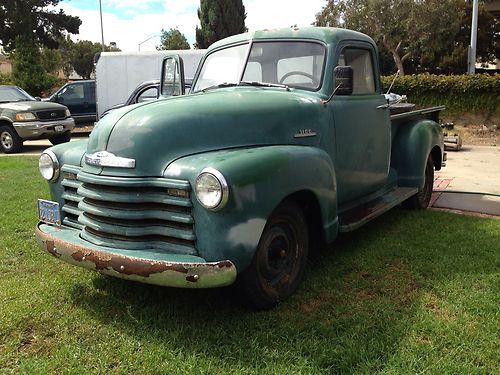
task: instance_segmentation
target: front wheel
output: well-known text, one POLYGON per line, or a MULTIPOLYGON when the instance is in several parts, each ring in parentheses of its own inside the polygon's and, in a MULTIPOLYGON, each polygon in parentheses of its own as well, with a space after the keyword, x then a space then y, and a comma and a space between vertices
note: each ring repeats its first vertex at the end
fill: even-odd
POLYGON ((0 148, 4 153, 9 154, 18 152, 22 149, 23 141, 12 127, 8 126, 0 126, 0 148))
POLYGON ((415 195, 403 202, 403 207, 410 209, 426 209, 429 205, 431 199, 433 187, 434 179, 434 167, 433 160, 431 155, 429 155, 426 165, 425 172, 425 180, 423 188, 415 195))
POLYGON ((301 209, 295 202, 289 201, 281 204, 273 212, 267 222, 250 266, 240 275, 240 284, 248 301, 254 307, 260 310, 270 309, 287 298, 297 289, 305 269, 308 251, 308 235, 307 224, 301 209))
POLYGON ((69 142, 71 139, 71 133, 72 132, 68 131, 67 132, 53 136, 54 137, 49 138, 49 140, 53 145, 57 145, 63 143, 69 142))

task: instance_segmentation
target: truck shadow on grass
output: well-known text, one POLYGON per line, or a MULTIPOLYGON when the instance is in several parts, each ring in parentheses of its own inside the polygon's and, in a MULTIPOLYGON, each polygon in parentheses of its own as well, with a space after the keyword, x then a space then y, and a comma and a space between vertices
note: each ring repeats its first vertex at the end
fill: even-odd
MULTIPOLYGON (((417 315, 428 312, 443 316, 447 314, 438 297, 440 288, 459 273, 464 281, 477 274, 494 273, 495 250, 484 252, 484 246, 495 242, 494 223, 478 218, 473 228, 463 226, 463 217, 443 213, 413 212, 397 209, 354 233, 343 236, 333 244, 312 254, 302 285, 296 294, 273 310, 264 312, 251 311, 235 301, 233 288, 206 290, 182 290, 149 286, 98 275, 94 277, 93 284, 77 284, 72 291, 73 303, 91 313, 105 325, 113 323, 154 355, 161 356, 171 349, 188 357, 193 356, 200 361, 208 361, 222 372, 342 373, 379 371, 398 360, 398 352, 412 329, 417 315), (462 228, 458 233, 452 228, 462 228)), ((416 345, 426 345, 427 337, 416 332, 416 345)))

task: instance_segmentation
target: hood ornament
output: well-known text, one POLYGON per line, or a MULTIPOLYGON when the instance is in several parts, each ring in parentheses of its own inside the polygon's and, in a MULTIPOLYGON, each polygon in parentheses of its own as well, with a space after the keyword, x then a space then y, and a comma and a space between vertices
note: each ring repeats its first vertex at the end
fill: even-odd
POLYGON ((135 168, 135 159, 120 157, 116 156, 110 152, 104 151, 100 151, 92 154, 85 154, 85 160, 86 164, 95 166, 104 167, 127 168, 135 168))

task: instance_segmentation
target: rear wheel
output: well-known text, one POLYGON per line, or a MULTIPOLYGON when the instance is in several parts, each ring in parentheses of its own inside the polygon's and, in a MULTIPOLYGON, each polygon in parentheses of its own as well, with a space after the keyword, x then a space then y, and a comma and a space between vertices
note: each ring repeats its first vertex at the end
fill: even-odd
POLYGON ((296 203, 289 201, 283 203, 274 210, 265 227, 251 265, 241 274, 239 282, 248 301, 253 307, 262 310, 271 308, 291 295, 297 288, 300 282, 306 265, 308 250, 308 233, 306 221, 303 212, 296 203))
POLYGON ((22 139, 21 139, 17 133, 12 127, 8 126, 0 126, 0 148, 3 152, 7 154, 19 152, 22 147, 23 143, 22 139))
POLYGON ((410 209, 423 209, 427 208, 430 202, 432 194, 434 179, 434 167, 433 160, 431 155, 429 155, 426 165, 425 172, 425 180, 423 188, 415 195, 403 202, 403 207, 410 209))
POLYGON ((53 136, 54 137, 49 138, 49 141, 54 145, 55 145, 68 142, 71 140, 71 133, 72 132, 68 131, 67 132, 53 136))

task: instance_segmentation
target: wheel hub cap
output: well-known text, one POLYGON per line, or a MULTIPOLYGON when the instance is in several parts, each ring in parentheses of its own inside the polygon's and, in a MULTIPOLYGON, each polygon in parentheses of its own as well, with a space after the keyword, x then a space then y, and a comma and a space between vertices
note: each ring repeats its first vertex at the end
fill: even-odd
POLYGON ((6 132, 2 132, 0 136, 0 140, 2 145, 5 149, 9 149, 12 148, 13 144, 13 140, 10 134, 6 132))

